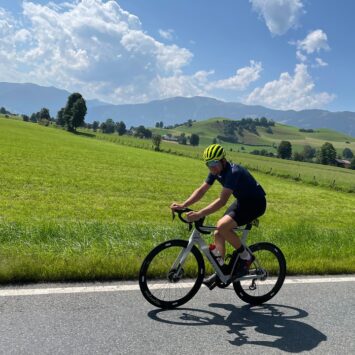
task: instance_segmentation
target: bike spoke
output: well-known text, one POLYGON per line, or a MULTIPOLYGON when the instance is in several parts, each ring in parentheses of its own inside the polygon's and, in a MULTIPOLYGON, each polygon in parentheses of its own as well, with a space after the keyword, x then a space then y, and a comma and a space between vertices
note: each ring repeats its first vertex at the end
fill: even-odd
POLYGON ((249 271, 249 275, 255 275, 255 279, 242 279, 235 283, 234 286, 235 290, 240 298, 249 303, 258 304, 265 302, 273 297, 278 291, 282 285, 285 275, 285 261, 282 254, 278 248, 269 243, 260 243, 253 246, 252 251, 255 259, 249 271))
POLYGON ((200 262, 192 252, 189 253, 186 258, 183 265, 180 265, 180 260, 186 247, 169 243, 152 257, 146 270, 145 271, 145 286, 149 294, 148 298, 158 300, 158 302, 164 302, 169 304, 173 304, 186 297, 190 294, 191 290, 196 284, 200 268, 200 262))

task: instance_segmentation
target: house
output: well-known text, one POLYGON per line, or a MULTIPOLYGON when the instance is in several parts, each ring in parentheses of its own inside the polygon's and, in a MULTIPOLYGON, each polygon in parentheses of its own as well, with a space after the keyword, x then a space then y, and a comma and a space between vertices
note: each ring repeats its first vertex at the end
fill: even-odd
POLYGON ((178 138, 176 137, 174 137, 170 135, 163 135, 162 138, 163 140, 177 142, 178 140, 178 138))
POLYGON ((335 159, 336 164, 338 167, 349 168, 350 168, 351 162, 347 160, 341 159, 335 159))

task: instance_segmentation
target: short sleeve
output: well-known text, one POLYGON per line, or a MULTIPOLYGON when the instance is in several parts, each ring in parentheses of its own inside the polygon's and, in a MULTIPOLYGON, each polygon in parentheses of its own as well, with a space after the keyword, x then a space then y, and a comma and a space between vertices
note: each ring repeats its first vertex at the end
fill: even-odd
POLYGON ((216 180, 216 176, 210 173, 209 174, 206 179, 205 182, 209 185, 213 185, 214 181, 216 180))

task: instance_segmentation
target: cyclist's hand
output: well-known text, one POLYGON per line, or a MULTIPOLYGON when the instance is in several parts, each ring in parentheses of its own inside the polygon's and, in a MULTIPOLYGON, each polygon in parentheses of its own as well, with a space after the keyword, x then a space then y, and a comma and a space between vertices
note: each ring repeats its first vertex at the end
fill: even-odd
POLYGON ((191 211, 186 214, 186 219, 190 222, 196 221, 202 218, 204 216, 201 216, 199 212, 191 211))
POLYGON ((182 204, 179 204, 174 202, 174 204, 173 202, 170 206, 170 209, 173 211, 184 209, 186 207, 182 204))

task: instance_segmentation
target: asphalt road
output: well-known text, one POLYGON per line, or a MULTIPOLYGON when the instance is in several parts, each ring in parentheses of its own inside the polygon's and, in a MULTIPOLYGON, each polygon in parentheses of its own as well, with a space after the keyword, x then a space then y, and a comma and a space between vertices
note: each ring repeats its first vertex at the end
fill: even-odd
MULTIPOLYGON (((203 287, 195 297, 183 307, 172 311, 163 311, 155 308, 145 301, 138 290, 113 290, 73 293, 51 293, 51 289, 59 287, 70 287, 74 290, 78 287, 94 285, 93 284, 47 285, 27 285, 23 287, 0 287, 0 354, 198 354, 272 354, 309 352, 313 354, 355 354, 355 277, 345 276, 346 281, 286 284, 275 298, 265 305, 252 308, 238 299, 232 288, 209 290, 203 287), (30 295, 35 287, 41 291, 49 288, 48 294, 30 295), (27 290, 29 294, 22 296, 10 294, 16 290, 22 292, 27 290)), ((137 283, 94 284, 96 286, 135 286, 137 283)))

